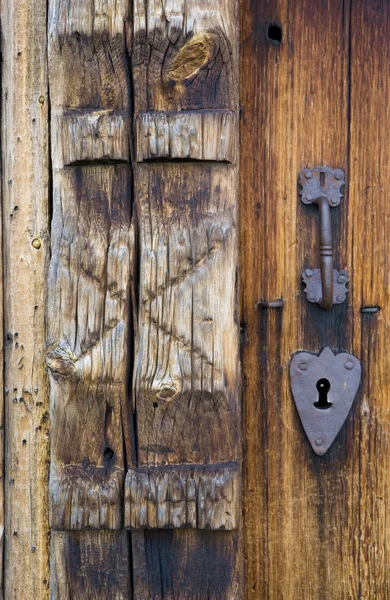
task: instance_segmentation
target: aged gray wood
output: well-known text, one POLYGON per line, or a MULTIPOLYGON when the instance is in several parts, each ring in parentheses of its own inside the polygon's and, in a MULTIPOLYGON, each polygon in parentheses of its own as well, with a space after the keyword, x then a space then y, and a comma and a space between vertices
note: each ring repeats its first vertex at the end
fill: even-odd
POLYGON ((132 255, 129 154, 128 113, 129 109, 128 70, 124 33, 129 7, 127 3, 109 2, 105 9, 97 3, 74 0, 70 3, 52 0, 49 13, 49 71, 52 111, 53 216, 48 308, 48 344, 47 363, 50 373, 52 428, 50 492, 51 496, 51 526, 56 529, 119 528, 123 525, 124 438, 129 439, 128 398, 127 386, 129 361, 130 279, 132 255))
MULTIPOLYGON (((45 372, 45 313, 49 248, 49 120, 48 116, 49 106, 46 53, 47 47, 47 0, 31 0, 24 2, 10 0, 1 2, 2 102, 1 126, 3 241, 4 344, 5 434, 5 524, 3 518, 2 500, 4 481, 1 467, 0 492, 0 547, 2 547, 5 533, 5 562, 0 567, 1 578, 4 572, 5 585, 4 596, 7 600, 26 598, 40 600, 48 598, 49 571, 48 478, 49 439, 49 400, 47 376, 45 372)), ((0 464, 3 464, 3 409, 1 384, 0 401, 0 464)))
POLYGON ((239 474, 237 463, 217 465, 156 467, 133 469, 129 470, 126 477, 125 502, 125 526, 131 529, 156 528, 180 528, 233 530, 237 528, 239 519, 238 508, 240 503, 239 474))
POLYGON ((128 550, 128 534, 123 531, 97 531, 102 530, 120 530, 123 526, 123 495, 126 460, 131 464, 129 400, 129 379, 131 332, 131 289, 133 254, 133 236, 131 224, 130 115, 129 72, 126 44, 126 31, 130 8, 128 1, 70 0, 49 0, 49 76, 52 117, 51 124, 53 195, 52 250, 49 281, 47 347, 46 360, 50 376, 52 431, 50 478, 50 522, 52 530, 51 563, 51 597, 56 598, 131 599, 131 573, 128 550))
MULTIPOLYGON (((135 0, 132 52, 136 160, 135 169, 135 200, 138 224, 139 256, 139 299, 133 385, 133 404, 137 425, 137 453, 139 472, 129 471, 126 489, 126 525, 139 527, 203 525, 233 527, 229 521, 192 503, 193 486, 188 477, 188 469, 208 472, 207 486, 218 488, 218 478, 211 475, 215 465, 226 472, 233 461, 240 472, 241 449, 237 292, 237 179, 238 117, 236 0, 224 0, 211 6, 206 0, 170 2, 159 5, 148 0, 135 0), (169 507, 174 512, 163 517, 166 497, 155 501, 150 482, 168 480, 169 507)), ((134 587, 137 599, 206 598, 230 600, 240 597, 240 532, 177 531, 172 532, 150 531, 132 533, 134 587), (209 550, 217 561, 210 561, 209 550)), ((239 515, 238 494, 233 494, 229 512, 239 515)))

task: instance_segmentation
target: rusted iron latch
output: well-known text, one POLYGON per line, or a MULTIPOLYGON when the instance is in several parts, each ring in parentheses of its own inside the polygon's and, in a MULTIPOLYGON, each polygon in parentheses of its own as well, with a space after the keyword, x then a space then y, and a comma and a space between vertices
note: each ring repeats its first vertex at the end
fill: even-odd
POLYGON ((327 167, 316 167, 312 169, 305 169, 300 173, 299 184, 302 188, 299 193, 304 204, 317 204, 320 214, 320 269, 305 269, 302 274, 302 278, 305 285, 305 292, 310 302, 320 304, 321 308, 328 310, 335 304, 340 304, 345 300, 347 291, 346 284, 349 280, 347 270, 338 271, 333 268, 333 251, 332 228, 330 208, 338 206, 342 197, 341 188, 345 184, 344 173, 341 169, 332 170, 327 167))
POLYGON ((323 455, 331 445, 346 419, 354 400, 359 386, 361 374, 361 365, 357 358, 351 354, 343 353, 335 355, 329 347, 325 347, 319 356, 308 352, 298 352, 292 358, 290 365, 290 373, 291 387, 297 409, 304 429, 314 451, 319 455, 323 455))

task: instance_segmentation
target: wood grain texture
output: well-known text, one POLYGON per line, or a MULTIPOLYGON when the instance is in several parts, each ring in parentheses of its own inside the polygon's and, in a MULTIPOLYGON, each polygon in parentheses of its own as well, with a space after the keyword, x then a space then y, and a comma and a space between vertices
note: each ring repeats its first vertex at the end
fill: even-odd
POLYGON ((157 467, 134 469, 129 470, 126 477, 125 498, 125 526, 131 529, 149 529, 181 528, 227 530, 237 530, 239 520, 238 509, 240 502, 239 471, 237 463, 217 465, 157 467))
POLYGON ((4 574, 5 584, 4 599, 33 598, 39 600, 48 598, 49 560, 49 537, 48 514, 49 400, 44 358, 45 348, 45 321, 46 287, 49 251, 48 227, 49 191, 48 138, 49 134, 47 64, 45 59, 47 44, 46 26, 47 20, 46 0, 32 0, 28 2, 1 2, 2 87, 2 186, 4 279, 4 382, 6 395, 5 484, 5 551, 4 574))
POLYGON ((132 600, 133 596, 131 587, 129 562, 130 558, 128 533, 122 531, 118 532, 106 531, 60 532, 56 531, 52 533, 51 546, 51 600, 132 600))
MULTIPOLYGON (((138 225, 139 255, 139 299, 133 385, 136 422, 138 467, 145 470, 169 465, 180 473, 181 465, 212 465, 241 460, 240 401, 237 300, 237 177, 238 115, 236 1, 224 0, 211 6, 207 0, 157 3, 151 1, 135 0, 132 59, 136 136, 135 201, 138 225)), ((239 584, 241 553, 239 532, 214 532, 218 539, 205 532, 191 531, 165 536, 155 532, 132 532, 135 597, 165 599, 178 597, 186 600, 207 597, 227 600, 238 598, 241 591, 239 584), (216 568, 205 558, 209 551, 216 543, 224 585, 213 587, 211 581, 216 568), (164 554, 173 558, 155 577, 155 560, 161 561, 164 554), (202 578, 197 576, 197 564, 203 566, 202 578), (148 552, 149 543, 156 551, 148 552), (237 548, 237 558, 231 554, 237 548)))
POLYGON ((169 531, 157 531, 131 532, 132 545, 134 588, 134 597, 138 600, 237 600, 241 598, 242 583, 240 570, 241 556, 239 537, 238 532, 208 531, 193 530, 185 531, 176 529, 169 531))
POLYGON ((166 164, 160 165, 138 165, 136 179, 137 212, 140 225, 140 292, 139 321, 135 375, 135 396, 138 436, 138 460, 140 466, 153 464, 217 463, 239 459, 239 418, 237 325, 235 320, 237 248, 236 239, 236 175, 231 166, 180 164, 166 164))
POLYGON ((130 433, 128 385, 131 306, 130 301, 131 266, 133 258, 131 226, 131 186, 129 161, 129 96, 125 28, 129 10, 128 2, 111 2, 105 5, 95 2, 53 0, 49 5, 49 77, 52 112, 53 215, 52 230, 52 252, 49 277, 47 363, 50 375, 52 430, 50 493, 51 526, 56 529, 121 528, 123 524, 123 490, 126 447, 130 461, 130 433))
POLYGON ((385 198, 390 176, 386 159, 389 142, 389 50, 390 7, 386 1, 352 2, 325 0, 314 4, 305 0, 256 3, 244 0, 241 15, 241 100, 243 108, 241 127, 241 266, 245 453, 244 491, 247 600, 293 598, 384 599, 389 597, 387 530, 389 498, 388 398, 390 390, 387 372, 389 311, 388 266, 388 207, 385 198), (327 344, 336 352, 349 351, 361 360, 363 372, 362 386, 348 419, 328 452, 321 458, 312 451, 304 433, 291 396, 288 369, 292 353, 301 350, 317 352, 327 344), (299 170, 322 165, 346 170, 347 184, 340 208, 332 210, 336 268, 348 268, 350 280, 347 301, 327 312, 307 302, 299 280, 302 268, 318 266, 319 222, 317 209, 303 206, 296 192, 299 170), (279 24, 282 29, 282 44, 267 39, 267 23, 279 24), (261 300, 271 301, 283 297, 284 309, 261 308, 256 305, 261 300), (380 313, 360 313, 362 306, 381 306, 380 313))
POLYGON ((202 111, 191 111, 169 112, 160 111, 140 113, 135 122, 137 144, 136 153, 137 161, 165 159, 180 160, 208 160, 234 163, 236 159, 237 144, 236 139, 237 125, 237 115, 232 111, 211 111, 206 110, 202 111))
POLYGON ((236 0, 222 0, 216 4, 206 0, 170 0, 160 5, 153 0, 134 0, 134 34, 132 56, 134 87, 134 100, 136 111, 164 111, 184 109, 229 109, 236 110, 238 101, 237 72, 237 39, 236 0))

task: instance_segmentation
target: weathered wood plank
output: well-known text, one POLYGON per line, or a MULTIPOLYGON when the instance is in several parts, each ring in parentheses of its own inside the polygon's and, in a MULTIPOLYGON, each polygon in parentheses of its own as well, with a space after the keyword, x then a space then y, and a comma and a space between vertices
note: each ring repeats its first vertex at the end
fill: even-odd
POLYGON ((354 551, 350 558, 350 594, 364 598, 389 598, 389 578, 390 548, 388 542, 390 511, 390 445, 389 441, 390 403, 389 357, 390 299, 389 275, 390 269, 389 241, 390 237, 390 206, 386 195, 390 185, 389 155, 390 139, 390 49, 388 43, 390 32, 390 4, 384 0, 371 0, 365 3, 351 3, 350 128, 348 228, 344 237, 348 250, 348 262, 352 266, 351 301, 353 309, 349 317, 348 328, 353 346, 360 355, 363 369, 361 398, 354 411, 354 426, 349 445, 349 451, 354 460, 348 472, 348 483, 354 490, 349 506, 348 523, 354 551), (359 312, 367 306, 378 307, 378 313, 359 312))
POLYGON ((236 137, 237 129, 237 115, 232 111, 209 111, 205 111, 155 112, 140 113, 135 119, 136 135, 136 155, 138 161, 164 159, 184 159, 217 161, 234 163, 236 159, 237 147, 236 137))
POLYGON ((58 113, 52 110, 51 115, 52 134, 58 147, 55 156, 57 162, 53 165, 53 169, 78 164, 103 162, 101 163, 124 162, 129 162, 129 116, 126 111, 108 110, 100 110, 72 109, 65 112, 60 109, 58 113))
POLYGON ((127 186, 129 169, 125 166, 94 167, 72 167, 54 175, 53 201, 52 254, 49 283, 48 336, 49 351, 46 358, 50 373, 52 417, 51 470, 51 524, 53 528, 77 529, 84 526, 118 528, 122 527, 122 489, 124 477, 123 428, 129 424, 123 421, 123 403, 128 402, 127 389, 130 262, 130 208, 127 186), (108 503, 107 510, 100 506, 108 503))
MULTIPOLYGON (((359 543, 356 538, 357 490, 355 477, 357 456, 352 447, 357 434, 352 413, 333 445, 323 457, 317 456, 311 449, 301 425, 290 391, 289 364, 292 354, 298 350, 318 351, 326 344, 336 351, 349 351, 360 357, 360 348, 352 341, 347 325, 352 310, 350 301, 360 290, 347 249, 352 233, 348 224, 350 196, 347 190, 339 208, 332 210, 336 267, 349 269, 350 281, 347 302, 326 311, 306 301, 300 280, 302 269, 319 266, 319 220, 317 207, 302 206, 297 191, 298 174, 302 168, 324 165, 345 169, 349 180, 348 149, 348 107, 349 3, 338 0, 255 2, 243 0, 241 16, 241 105, 241 216, 240 221, 243 354, 243 394, 245 443, 244 496, 247 600, 291 598, 318 600, 322 598, 357 598, 360 594, 352 587, 354 563, 359 543), (266 37, 269 22, 281 28, 282 43, 266 37), (257 304, 260 300, 271 301, 283 297, 283 309, 261 308, 257 304)), ((358 411, 360 400, 357 396, 354 409, 358 411)))
MULTIPOLYGON (((140 472, 140 497, 146 492, 148 475, 156 469, 169 479, 168 470, 176 466, 178 478, 172 491, 175 506, 170 525, 183 525, 182 513, 188 509, 195 520, 193 502, 183 504, 182 490, 187 478, 182 476, 182 465, 208 465, 211 471, 217 462, 223 470, 232 460, 240 465, 241 451, 237 298, 237 183, 238 115, 236 0, 224 0, 211 6, 207 1, 156 2, 136 0, 134 4, 134 24, 132 54, 136 140, 135 200, 139 230, 139 300, 133 385, 137 432, 137 455, 140 472)), ((133 534, 133 562, 136 596, 140 598, 217 598, 227 600, 239 597, 240 533, 215 531, 215 539, 206 532, 192 531, 163 535, 158 531, 133 534), (216 566, 205 557, 218 544, 218 563, 224 575, 219 589, 210 583, 216 566), (161 560, 163 555, 172 556, 172 564, 156 573, 155 560, 161 560), (196 565, 202 565, 202 578, 198 578, 196 565)), ((145 498, 139 498, 140 514, 132 513, 131 488, 127 490, 126 512, 135 521, 156 525, 159 519, 152 502, 147 516, 145 498)))
POLYGON ((131 187, 129 161, 129 80, 125 32, 129 9, 128 2, 108 2, 52 0, 49 4, 49 77, 52 112, 53 215, 48 307, 48 351, 46 359, 50 375, 52 436, 50 489, 51 499, 50 512, 52 529, 121 528, 123 524, 123 496, 125 445, 130 462, 130 434, 128 385, 130 320, 130 289, 132 254, 131 217, 131 187))
POLYGON ((156 528, 162 529, 169 528, 218 529, 233 530, 237 529, 239 520, 238 509, 240 502, 239 472, 237 463, 225 464, 220 465, 155 467, 134 469, 129 470, 126 477, 125 500, 125 526, 131 529, 156 528))
POLYGON ((3 220, 5 364, 4 381, 6 394, 5 485, 5 553, 4 572, 5 586, 4 597, 10 599, 33 598, 37 600, 48 598, 49 563, 48 491, 49 423, 49 400, 44 358, 45 348, 45 312, 49 247, 48 223, 49 219, 48 114, 48 92, 46 50, 47 46, 47 0, 33 0, 21 3, 11 0, 1 4, 2 90, 2 196, 3 220))
POLYGON ((238 532, 208 531, 191 530, 185 531, 175 529, 170 531, 159 531, 131 532, 132 544, 134 591, 134 597, 138 600, 237 600, 242 599, 241 558, 239 536, 238 532))
POLYGON ((63 532, 54 531, 52 535, 51 544, 51 579, 50 583, 51 595, 51 600, 132 600, 133 596, 130 580, 130 571, 129 562, 130 558, 128 534, 124 531, 116 532, 101 531, 63 532))
POLYGON ((239 459, 239 409, 237 324, 235 320, 237 250, 236 233, 236 173, 231 166, 206 164, 167 164, 138 165, 136 179, 136 193, 140 226, 140 297, 137 354, 135 370, 135 398, 137 417, 139 465, 157 464, 218 463, 239 459))

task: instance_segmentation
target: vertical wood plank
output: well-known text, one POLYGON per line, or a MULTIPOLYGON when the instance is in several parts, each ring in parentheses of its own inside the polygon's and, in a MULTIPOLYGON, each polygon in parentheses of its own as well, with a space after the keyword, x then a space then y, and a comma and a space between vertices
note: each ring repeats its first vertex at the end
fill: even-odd
POLYGON ((132 195, 129 122, 130 118, 129 72, 126 47, 127 23, 130 8, 128 1, 72 0, 50 0, 48 21, 53 191, 52 249, 49 278, 47 349, 46 361, 49 369, 52 431, 50 478, 50 523, 52 531, 50 591, 53 599, 85 598, 126 600, 132 597, 128 535, 123 528, 123 491, 126 462, 132 464, 129 383, 131 332, 131 283, 134 245, 131 225, 132 195))
POLYGON ((130 302, 130 276, 132 256, 131 220, 131 188, 129 158, 129 78, 125 36, 129 7, 127 2, 94 2, 53 0, 49 5, 49 76, 52 119, 53 215, 48 307, 48 343, 47 363, 50 375, 52 430, 51 471, 50 475, 51 525, 54 529, 121 528, 123 523, 123 482, 126 456, 124 440, 129 440, 128 397, 130 302))
POLYGON ((354 347, 361 352, 363 372, 361 401, 355 408, 355 429, 351 451, 355 458, 352 476, 356 490, 356 501, 350 524, 354 531, 353 577, 354 581, 353 594, 362 598, 387 598, 389 594, 389 575, 390 549, 387 543, 390 499, 389 485, 390 461, 389 433, 390 411, 389 401, 390 383, 388 366, 390 347, 389 337, 390 317, 389 258, 390 208, 387 196, 390 183, 389 152, 390 138, 390 54, 388 43, 390 32, 390 6, 385 0, 371 0, 366 3, 352 1, 351 28, 351 103, 349 160, 350 178, 348 239, 349 261, 353 269, 353 316, 350 321, 354 347), (379 312, 365 312, 367 307, 380 307, 379 312))
MULTIPOLYGON (((205 493, 216 513, 209 523, 216 528, 221 525, 213 476, 228 464, 240 469, 241 449, 237 298, 237 222, 238 70, 236 0, 224 0, 210 7, 207 1, 169 1, 161 5, 152 1, 136 0, 134 4, 134 25, 132 53, 136 142, 135 195, 139 234, 140 267, 139 307, 134 375, 134 408, 137 424, 137 458, 143 474, 135 490, 136 473, 129 471, 126 484, 127 527, 136 522, 149 527, 182 525, 192 527, 194 516, 184 518, 180 513, 192 510, 192 498, 186 498, 186 471, 178 466, 189 465, 205 483, 205 493), (162 496, 157 505, 145 491, 152 482, 159 482, 162 496), (163 514, 168 505, 174 507, 173 519, 163 514), (169 474, 177 464, 179 478, 169 479, 169 474)), ((203 597, 231 599, 240 597, 240 566, 242 557, 239 532, 206 532, 192 531, 154 532, 132 533, 136 597, 165 599, 179 597, 188 600, 203 597), (211 581, 215 566, 206 558, 211 547, 216 550, 224 584, 219 590, 211 581), (197 576, 197 565, 203 565, 202 577, 197 576), (162 565, 163 555, 170 558, 162 565), (156 559, 162 566, 155 568, 156 559), (231 555, 237 550, 237 560, 231 555)))
POLYGON ((45 313, 49 248, 48 222, 49 218, 48 113, 49 108, 46 51, 47 2, 41 0, 1 2, 2 84, 2 179, 4 274, 5 382, 6 401, 5 478, 5 560, 4 567, 5 589, 4 597, 8 599, 33 598, 38 600, 48 597, 49 575, 48 469, 49 448, 48 443, 49 421, 48 385, 45 370, 45 313))
MULTIPOLYGON (((347 302, 326 312, 306 301, 300 281, 303 268, 319 266, 319 220, 317 207, 304 207, 298 197, 297 182, 301 168, 324 165, 345 169, 348 177, 349 3, 338 0, 257 2, 243 0, 241 16, 241 111, 241 266, 245 453, 244 492, 247 599, 307 598, 311 600, 359 597, 353 579, 357 502, 355 436, 356 426, 353 412, 326 456, 319 457, 312 451, 303 431, 290 391, 289 362, 293 353, 299 350, 318 352, 326 344, 338 352, 346 350, 361 355, 348 327, 355 305, 351 305, 354 292, 349 293, 347 302), (285 300, 283 309, 261 308, 257 304, 260 300, 272 301, 278 298, 285 300), (274 35, 280 26, 281 42, 274 35)), ((346 194, 339 209, 332 210, 336 268, 353 269, 348 254, 350 197, 346 194)), ((356 284, 352 275, 350 287, 354 291, 356 284)))

